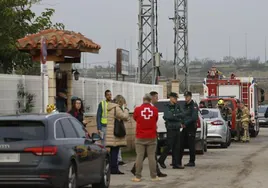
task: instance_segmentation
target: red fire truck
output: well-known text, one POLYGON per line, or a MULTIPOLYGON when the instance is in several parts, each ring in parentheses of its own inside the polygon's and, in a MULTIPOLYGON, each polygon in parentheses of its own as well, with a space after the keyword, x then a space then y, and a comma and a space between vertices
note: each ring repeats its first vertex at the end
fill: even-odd
POLYGON ((229 104, 232 109, 232 119, 230 123, 231 130, 233 137, 235 130, 235 115, 236 105, 234 99, 238 99, 244 102, 249 109, 251 114, 250 131, 251 136, 256 137, 259 132, 258 109, 259 104, 264 101, 264 90, 259 88, 258 87, 256 82, 253 77, 237 77, 233 74, 228 78, 224 76, 221 72, 216 69, 216 67, 212 67, 208 72, 207 78, 205 78, 203 83, 204 95, 205 101, 209 101, 213 103, 213 109, 215 104, 214 103, 220 98, 222 98, 231 104, 229 104))

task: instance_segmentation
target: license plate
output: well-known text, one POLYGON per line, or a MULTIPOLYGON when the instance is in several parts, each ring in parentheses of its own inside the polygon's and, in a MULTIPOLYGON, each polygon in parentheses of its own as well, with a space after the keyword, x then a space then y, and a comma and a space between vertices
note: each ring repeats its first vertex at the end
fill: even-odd
POLYGON ((259 122, 265 122, 265 120, 259 120, 259 122))
POLYGON ((20 154, 8 153, 4 153, 6 154, 0 154, 0 163, 13 163, 20 162, 20 154))

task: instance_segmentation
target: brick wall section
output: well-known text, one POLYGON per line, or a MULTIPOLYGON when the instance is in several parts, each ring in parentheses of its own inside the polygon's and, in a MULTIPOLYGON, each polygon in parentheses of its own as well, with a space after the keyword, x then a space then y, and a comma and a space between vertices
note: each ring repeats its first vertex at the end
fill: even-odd
MULTIPOLYGON (((135 135, 136 123, 133 119, 131 114, 130 120, 127 122, 125 124, 127 135, 127 147, 123 149, 129 151, 135 149, 134 141, 135 139, 135 135)), ((91 116, 87 116, 86 115, 85 120, 88 120, 89 122, 86 127, 90 134, 92 134, 94 131, 95 133, 97 132, 96 117, 91 116)))

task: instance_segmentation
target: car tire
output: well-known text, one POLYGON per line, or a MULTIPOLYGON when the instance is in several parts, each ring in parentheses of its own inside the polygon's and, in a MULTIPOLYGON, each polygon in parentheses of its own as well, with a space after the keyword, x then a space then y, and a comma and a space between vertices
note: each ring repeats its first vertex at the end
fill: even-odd
POLYGON ((204 152, 205 148, 204 150, 205 147, 204 140, 202 140, 200 141, 201 149, 202 150, 197 150, 197 154, 203 155, 205 151, 204 152))
POLYGON ((73 161, 69 167, 67 175, 64 183, 60 188, 77 188, 77 174, 75 164, 74 165, 73 161))
POLYGON ((204 148, 204 152, 207 152, 207 141, 205 141, 204 148))
POLYGON ((106 157, 104 164, 102 177, 100 182, 98 183, 92 184, 92 188, 109 188, 110 184, 111 170, 109 157, 106 157))
POLYGON ((258 134, 257 131, 253 130, 250 132, 250 137, 257 137, 258 134))

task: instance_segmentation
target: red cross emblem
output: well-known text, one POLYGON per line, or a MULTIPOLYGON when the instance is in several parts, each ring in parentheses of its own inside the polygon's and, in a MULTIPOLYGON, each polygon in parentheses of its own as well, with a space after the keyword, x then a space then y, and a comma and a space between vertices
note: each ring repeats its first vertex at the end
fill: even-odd
POLYGON ((148 119, 147 120, 151 118, 153 115, 153 111, 149 108, 144 108, 143 112, 142 110, 141 112, 141 116, 145 117, 144 118, 144 119, 148 119))

